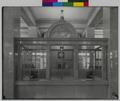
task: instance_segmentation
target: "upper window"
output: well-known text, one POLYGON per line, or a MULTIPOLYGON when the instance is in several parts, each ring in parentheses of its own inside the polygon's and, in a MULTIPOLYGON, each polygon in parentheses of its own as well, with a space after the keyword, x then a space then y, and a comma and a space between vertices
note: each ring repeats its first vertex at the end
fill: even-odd
POLYGON ((102 29, 96 29, 94 30, 95 36, 95 38, 104 38, 103 34, 104 36, 104 34, 102 29))

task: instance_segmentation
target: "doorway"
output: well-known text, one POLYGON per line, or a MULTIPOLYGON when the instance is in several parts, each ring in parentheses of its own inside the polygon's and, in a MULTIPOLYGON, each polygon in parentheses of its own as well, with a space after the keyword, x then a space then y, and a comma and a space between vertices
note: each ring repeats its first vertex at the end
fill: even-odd
POLYGON ((55 47, 51 47, 51 57, 50 64, 51 62, 50 70, 50 74, 51 80, 69 80, 73 79, 73 73, 74 75, 73 66, 73 51, 72 47, 67 46, 63 46, 65 48, 62 50, 59 48, 57 48, 62 46, 57 46, 58 47, 53 46, 55 47))

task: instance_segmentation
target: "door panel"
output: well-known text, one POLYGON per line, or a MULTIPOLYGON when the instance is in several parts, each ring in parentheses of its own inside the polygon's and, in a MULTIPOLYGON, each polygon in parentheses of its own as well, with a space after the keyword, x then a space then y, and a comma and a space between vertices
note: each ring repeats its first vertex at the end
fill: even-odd
POLYGON ((55 50, 53 51, 51 51, 51 65, 50 69, 51 67, 50 71, 52 71, 50 73, 51 79, 56 80, 71 79, 73 79, 73 51, 71 50, 66 50, 68 51, 64 50, 64 58, 59 58, 59 52, 61 51, 55 50))

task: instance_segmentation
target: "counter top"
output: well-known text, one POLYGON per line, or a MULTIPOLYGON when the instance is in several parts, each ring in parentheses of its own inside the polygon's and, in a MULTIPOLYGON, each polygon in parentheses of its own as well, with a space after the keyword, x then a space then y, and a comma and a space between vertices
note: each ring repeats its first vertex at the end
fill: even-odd
POLYGON ((81 85, 85 86, 83 85, 108 85, 108 81, 102 80, 88 80, 84 79, 82 80, 46 80, 32 81, 16 81, 16 85, 24 86, 27 85, 25 86, 30 85, 28 86, 32 85, 31 86, 36 85, 40 86, 38 85, 48 86, 52 86, 57 85, 55 86, 60 85, 79 85, 77 86, 81 85))

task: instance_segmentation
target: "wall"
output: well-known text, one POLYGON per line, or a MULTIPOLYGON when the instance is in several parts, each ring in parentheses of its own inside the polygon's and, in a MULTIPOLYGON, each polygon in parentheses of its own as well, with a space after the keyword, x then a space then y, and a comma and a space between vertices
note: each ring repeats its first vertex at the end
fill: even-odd
MULTIPOLYGON (((107 54, 108 58, 108 66, 107 64, 108 70, 108 77, 110 85, 108 86, 110 87, 109 92, 109 97, 113 97, 113 95, 118 95, 118 8, 116 7, 103 7, 105 8, 101 9, 100 14, 94 18, 94 19, 90 26, 92 26, 101 20, 103 23, 101 27, 103 26, 103 30, 104 36, 102 37, 107 38, 108 38, 108 50, 107 54), (96 18, 97 17, 99 18, 96 18)), ((86 37, 93 37, 91 33, 95 32, 91 29, 87 30, 88 33, 86 34, 90 35, 86 37)))
POLYGON ((110 65, 111 69, 111 92, 113 95, 116 94, 118 95, 118 8, 116 7, 114 7, 110 9, 110 52, 112 56, 110 57, 110 61, 111 67, 110 65))
POLYGON ((21 13, 20 8, 10 7, 7 7, 3 8, 3 96, 6 98, 13 98, 14 96, 14 68, 15 70, 14 65, 14 53, 13 55, 14 51, 14 37, 18 37, 20 36, 19 31, 19 26, 20 22, 19 18, 21 13))
POLYGON ((30 16, 27 16, 26 14, 21 7, 4 7, 3 10, 3 35, 2 33, 3 37, 3 98, 14 98, 15 94, 15 90, 14 86, 15 88, 14 82, 15 84, 15 77, 14 75, 16 67, 15 69, 14 64, 14 38, 17 37, 21 37, 20 28, 20 18, 22 17, 26 20, 27 20, 29 26, 29 30, 28 32, 29 36, 33 37, 37 37, 37 29, 31 22, 30 16))
POLYGON ((20 32, 20 37, 38 37, 38 32, 37 27, 33 26, 28 26, 28 29, 22 29, 20 32))
POLYGON ((117 7, 113 7, 109 8, 110 7, 104 7, 103 10, 103 22, 104 34, 104 38, 108 38, 108 55, 107 53, 108 59, 108 66, 107 64, 108 70, 108 76, 110 88, 109 89, 109 97, 112 98, 113 98, 113 95, 115 98, 115 95, 118 95, 118 9, 117 7))

